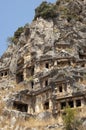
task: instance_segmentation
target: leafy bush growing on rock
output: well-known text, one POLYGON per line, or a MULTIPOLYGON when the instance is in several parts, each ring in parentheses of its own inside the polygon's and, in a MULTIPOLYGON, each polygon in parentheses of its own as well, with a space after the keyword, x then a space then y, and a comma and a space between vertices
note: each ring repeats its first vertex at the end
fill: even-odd
POLYGON ((34 19, 38 18, 36 17, 41 17, 45 19, 52 18, 56 16, 57 16, 57 9, 56 11, 57 6, 50 3, 48 3, 45 1, 41 3, 40 6, 35 9, 35 18, 34 19))
POLYGON ((18 44, 17 43, 21 34, 24 30, 24 27, 20 27, 14 32, 14 36, 13 37, 9 37, 7 41, 10 43, 18 44))
POLYGON ((64 111, 65 115, 63 115, 63 119, 65 127, 66 130, 79 130, 79 129, 82 125, 81 121, 79 119, 79 115, 76 113, 78 112, 77 109, 72 109, 69 107, 67 107, 67 109, 66 107, 64 111))

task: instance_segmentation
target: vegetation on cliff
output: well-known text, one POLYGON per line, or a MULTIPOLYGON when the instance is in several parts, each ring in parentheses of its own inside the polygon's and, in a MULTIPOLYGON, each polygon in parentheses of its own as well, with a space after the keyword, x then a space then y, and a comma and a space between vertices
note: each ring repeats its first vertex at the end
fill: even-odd
POLYGON ((54 18, 60 15, 62 17, 67 19, 68 21, 75 20, 81 21, 82 19, 81 15, 80 15, 82 11, 82 7, 80 3, 77 4, 76 2, 75 5, 73 0, 66 0, 60 1, 62 0, 57 0, 56 4, 47 3, 46 1, 43 2, 39 5, 41 6, 38 6, 35 10, 35 15, 34 20, 39 17, 41 17, 45 19, 54 18))
POLYGON ((9 37, 8 40, 9 43, 12 43, 17 44, 19 38, 21 34, 24 30, 24 27, 20 27, 14 32, 14 36, 13 37, 9 37))
MULTIPOLYGON (((69 22, 74 21, 72 22, 76 21, 74 22, 78 21, 82 22, 83 21, 82 12, 83 10, 82 5, 79 1, 79 4, 76 0, 75 2, 72 0, 64 0, 60 1, 62 0, 57 0, 55 4, 49 3, 45 1, 44 1, 35 9, 35 13, 34 20, 35 20, 40 17, 42 17, 42 18, 47 20, 48 19, 52 19, 53 21, 53 18, 59 18, 59 17, 63 19, 63 20, 65 19, 69 22)), ((14 43, 16 45, 22 32, 24 32, 24 27, 20 27, 14 32, 14 36, 13 37, 9 37, 7 41, 9 42, 7 43, 14 43)))
POLYGON ((41 17, 45 19, 52 18, 53 18, 57 16, 57 6, 54 4, 48 3, 45 1, 41 3, 40 6, 35 9, 35 15, 34 19, 38 18, 36 17, 41 17))

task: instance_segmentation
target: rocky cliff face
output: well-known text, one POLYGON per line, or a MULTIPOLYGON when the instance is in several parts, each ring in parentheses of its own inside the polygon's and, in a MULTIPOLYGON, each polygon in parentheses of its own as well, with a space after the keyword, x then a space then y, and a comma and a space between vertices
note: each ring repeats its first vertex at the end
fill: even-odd
POLYGON ((58 16, 53 18, 53 19, 50 18, 46 19, 38 18, 29 25, 28 25, 27 29, 25 29, 26 31, 29 30, 29 32, 28 36, 26 36, 26 32, 22 33, 17 44, 18 45, 10 45, 6 51, 3 55, 0 60, 0 68, 3 67, 10 66, 8 65, 12 65, 14 66, 15 62, 13 63, 14 59, 19 59, 19 57, 23 57, 27 53, 31 55, 31 53, 36 53, 35 57, 37 58, 41 58, 39 57, 44 54, 45 56, 48 52, 48 54, 55 55, 55 51, 54 53, 55 47, 54 49, 55 44, 70 44, 73 48, 74 46, 74 52, 73 50, 71 55, 72 55, 78 58, 78 52, 80 47, 82 50, 82 46, 85 46, 86 40, 86 20, 85 22, 86 12, 85 8, 86 6, 86 2, 83 0, 75 1, 71 0, 66 2, 66 0, 61 0, 63 1, 58 1, 56 2, 57 8, 58 16), (74 14, 74 18, 73 16, 74 14), (72 18, 69 18, 70 17, 72 18), (80 18, 77 18, 78 17, 80 18))
MULTIPOLYGON (((74 62, 74 64, 72 65, 59 68, 56 68, 59 70, 59 74, 62 70, 70 77, 72 76, 74 79, 73 75, 75 71, 80 72, 82 72, 82 76, 83 74, 85 79, 83 84, 82 85, 85 89, 86 87, 86 76, 85 78, 86 72, 86 0, 59 0, 54 4, 52 4, 52 6, 56 6, 56 12, 58 14, 54 16, 56 17, 50 18, 52 17, 47 18, 37 17, 30 25, 26 26, 25 27, 23 32, 19 38, 19 39, 16 45, 15 44, 9 45, 5 53, 1 56, 0 61, 0 77, 1 103, 5 101, 5 105, 4 109, 3 110, 7 107, 6 103, 9 102, 10 98, 13 98, 13 95, 17 94, 20 90, 24 89, 22 90, 28 89, 27 78, 25 76, 25 71, 24 74, 24 78, 25 78, 23 82, 19 84, 16 83, 16 75, 18 67, 18 62, 20 62, 20 60, 24 59, 24 65, 22 69, 23 69, 27 66, 34 65, 36 66, 35 70, 34 81, 38 83, 37 78, 39 81, 39 77, 37 77, 37 74, 49 72, 51 69, 52 71, 52 64, 50 70, 45 69, 41 69, 39 70, 37 66, 37 62, 42 60, 49 59, 63 58, 68 57, 73 58, 74 62)), ((5 126, 2 126, 4 130, 10 129, 14 129, 13 126, 15 126, 15 130, 20 129, 20 130, 24 129, 26 130, 26 127, 24 128, 17 126, 16 125, 16 118, 11 120, 11 126, 7 126, 5 123, 5 126)), ((1 123, 2 122, 4 121, 3 116, 0 119, 1 123)), ((56 75, 53 75, 52 77, 54 81, 56 75)), ((51 129, 55 129, 55 125, 54 124, 54 128, 51 129)), ((49 129, 47 126, 45 129, 49 129)), ((57 126, 56 126, 57 129, 59 127, 57 126)))

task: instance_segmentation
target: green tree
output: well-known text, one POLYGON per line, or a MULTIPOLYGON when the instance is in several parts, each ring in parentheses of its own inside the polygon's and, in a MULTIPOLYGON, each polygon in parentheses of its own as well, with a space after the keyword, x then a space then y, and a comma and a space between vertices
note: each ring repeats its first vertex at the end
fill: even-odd
POLYGON ((57 16, 57 6, 53 4, 49 3, 48 3, 45 1, 41 3, 40 6, 35 9, 35 18, 34 19, 38 18, 36 17, 41 17, 45 19, 49 18, 53 18, 53 17, 57 16))
POLYGON ((8 37, 7 42, 10 44, 14 43, 16 45, 22 32, 24 31, 24 27, 20 27, 14 32, 14 36, 12 37, 8 37))
POLYGON ((63 119, 66 130, 78 130, 78 129, 81 124, 80 120, 77 118, 77 110, 75 109, 71 109, 70 107, 66 107, 68 108, 65 108, 64 113, 66 114, 63 115, 63 119))
POLYGON ((14 37, 17 38, 19 38, 24 29, 23 27, 19 27, 14 33, 14 37))

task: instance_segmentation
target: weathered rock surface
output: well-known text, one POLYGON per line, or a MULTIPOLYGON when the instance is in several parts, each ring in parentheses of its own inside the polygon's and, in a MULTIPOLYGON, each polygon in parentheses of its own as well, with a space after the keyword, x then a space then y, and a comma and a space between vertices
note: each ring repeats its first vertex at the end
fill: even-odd
MULTIPOLYGON (((15 95, 19 94, 19 93, 23 86, 24 89, 29 89, 30 87, 29 88, 30 81, 32 81, 31 76, 29 79, 25 79, 23 82, 18 85, 16 82, 16 76, 18 69, 18 64, 19 60, 23 58, 24 60, 24 66, 22 67, 22 71, 27 65, 29 66, 35 63, 36 68, 35 69, 36 72, 33 78, 36 87, 34 91, 38 90, 39 86, 36 85, 42 81, 40 79, 48 75, 51 80, 50 84, 52 87, 53 81, 60 81, 61 79, 62 78, 58 78, 59 74, 64 74, 67 81, 71 81, 73 94, 74 93, 78 91, 79 92, 83 92, 83 90, 86 90, 86 0, 57 0, 56 4, 58 8, 58 16, 54 18, 44 19, 40 17, 33 21, 30 25, 26 26, 24 31, 21 35, 18 41, 17 45, 13 44, 8 46, 8 47, 5 53, 1 56, 0 61, 0 74, 1 76, 3 71, 4 72, 10 71, 9 72, 9 76, 2 78, 0 75, 0 98, 2 102, 5 102, 5 104, 9 102, 10 102, 10 99, 14 99, 15 95), (80 62, 80 64, 83 60, 84 66, 83 68, 83 64, 80 66, 76 65, 74 68, 74 64, 70 66, 62 67, 61 69, 57 68, 56 67, 52 62, 50 69, 44 68, 39 71, 38 67, 38 63, 39 61, 48 60, 55 61, 53 60, 59 58, 57 59, 64 57, 62 58, 68 57, 72 57, 75 62, 80 62), (83 75, 85 79, 85 83, 81 84, 80 82, 76 83, 75 79, 81 78, 82 79, 83 75), (84 59, 79 56, 82 56, 79 54, 83 54, 84 59)), ((14 117, 12 116, 10 121, 10 125, 5 124, 5 126, 2 126, 1 130, 36 130, 55 130, 61 128, 62 130, 64 126, 59 124, 55 124, 39 128, 29 128, 20 126, 17 124, 17 120, 16 116, 18 114, 16 110, 16 114, 14 112, 14 117)), ((43 113, 45 112, 38 114, 38 119, 43 119, 47 117, 51 117, 51 113, 43 113)), ((2 115, 0 118, 0 124, 5 121, 4 120, 2 115)), ((12 110, 7 110, 9 111, 7 115, 12 114, 12 110)), ((82 126, 86 126, 86 121, 84 121, 82 126)), ((26 117, 25 115, 20 114, 21 117, 25 116, 26 117)), ((9 103, 9 107, 11 104, 9 103)), ((7 107, 6 105, 5 108, 7 107)))

